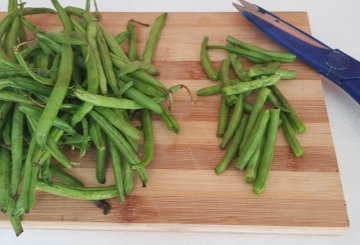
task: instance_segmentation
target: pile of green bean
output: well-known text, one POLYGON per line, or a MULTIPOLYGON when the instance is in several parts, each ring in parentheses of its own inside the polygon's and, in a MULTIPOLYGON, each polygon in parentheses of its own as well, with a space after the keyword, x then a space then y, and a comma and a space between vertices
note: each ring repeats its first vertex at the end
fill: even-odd
POLYGON ((228 35, 226 46, 208 44, 208 37, 204 37, 201 48, 201 63, 204 71, 209 79, 220 82, 212 86, 203 88, 197 91, 197 96, 221 95, 221 99, 217 131, 217 136, 222 138, 220 148, 226 151, 224 156, 215 168, 216 175, 222 174, 233 162, 237 169, 245 171, 245 180, 253 185, 253 191, 260 194, 264 191, 271 167, 277 135, 280 127, 283 131, 294 157, 302 157, 304 152, 296 134, 304 132, 305 127, 286 98, 276 86, 277 82, 282 79, 293 79, 296 75, 296 71, 283 69, 279 66, 284 62, 292 62, 297 58, 293 54, 268 50, 241 41, 228 35), (218 72, 210 58, 209 49, 223 49, 228 51, 228 57, 222 61, 218 72), (248 68, 241 61, 246 60, 250 64, 248 68))
POLYGON ((124 201, 133 188, 135 175, 139 177, 144 187, 148 179, 146 167, 152 161, 154 152, 152 115, 159 116, 169 130, 175 133, 179 133, 179 125, 165 104, 171 90, 167 88, 155 77, 159 72, 152 64, 154 53, 167 16, 166 12, 160 15, 153 24, 143 54, 138 54, 137 47, 136 22, 129 20, 126 31, 114 36, 100 23, 100 14, 90 11, 90 0, 84 9, 75 7, 62 7, 57 0, 51 0, 55 10, 44 8, 29 8, 13 0, 9 0, 8 15, 1 20, 0 25, 0 199, 1 211, 7 214, 17 235, 22 232, 21 217, 24 213, 29 213, 34 205, 37 191, 42 191, 66 197, 94 201, 106 214, 109 210, 109 206, 105 199, 118 198, 120 202, 124 201), (66 169, 75 167, 62 150, 65 146, 78 151, 79 157, 84 157, 91 148, 96 152, 96 180, 103 185, 106 181, 107 156, 109 154, 115 185, 87 187, 75 176, 69 174, 66 169), (63 26, 63 32, 51 32, 32 24, 25 16, 44 13, 58 15, 63 26), (128 50, 124 49, 122 43, 128 43, 128 50))

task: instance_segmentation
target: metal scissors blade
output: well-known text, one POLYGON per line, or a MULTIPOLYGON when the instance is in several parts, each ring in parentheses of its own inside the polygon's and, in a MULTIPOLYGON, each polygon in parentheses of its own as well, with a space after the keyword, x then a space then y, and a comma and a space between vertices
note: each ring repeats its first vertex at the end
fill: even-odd
POLYGON ((333 81, 342 88, 356 100, 360 105, 360 62, 352 57, 337 49, 333 49, 302 30, 294 26, 272 13, 256 5, 243 0, 239 0, 240 4, 233 3, 234 7, 237 8, 240 13, 252 23, 275 41, 296 55, 315 69, 321 74, 333 81))

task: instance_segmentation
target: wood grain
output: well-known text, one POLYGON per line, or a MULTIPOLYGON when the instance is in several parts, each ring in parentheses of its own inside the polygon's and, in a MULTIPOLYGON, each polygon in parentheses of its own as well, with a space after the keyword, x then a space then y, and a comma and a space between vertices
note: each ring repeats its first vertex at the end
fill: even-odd
MULTIPOLYGON (((250 186, 244 182, 243 174, 232 167, 221 176, 216 176, 212 170, 224 153, 218 147, 220 140, 214 136, 218 114, 219 98, 215 96, 196 99, 196 103, 191 103, 185 91, 178 92, 174 97, 173 110, 181 125, 181 131, 178 136, 168 132, 158 118, 154 117, 155 123, 156 147, 155 158, 149 169, 150 180, 147 188, 142 188, 138 179, 134 191, 123 205, 114 200, 110 201, 113 209, 106 217, 90 202, 66 199, 42 193, 38 193, 36 206, 30 214, 24 216, 24 228, 45 228, 119 230, 141 230, 223 232, 324 234, 339 234, 344 232, 349 225, 324 99, 323 92, 319 75, 302 62, 298 61, 292 64, 285 64, 286 68, 298 70, 298 77, 291 81, 283 81, 278 85, 305 123, 308 131, 299 136, 305 150, 305 156, 299 160, 292 156, 287 146, 283 135, 279 134, 271 173, 267 190, 261 195, 253 194, 250 186)), ((223 44, 227 35, 231 35, 264 47, 279 50, 283 50, 257 30, 237 13, 170 13, 155 58, 155 64, 161 72, 160 79, 168 86, 180 83, 185 84, 194 92, 200 88, 214 83, 206 79, 199 62, 199 50, 202 37, 208 35, 212 44, 223 44)), ((152 23, 158 13, 103 13, 102 22, 114 34, 124 30, 128 20, 132 18, 147 23, 152 23)), ((69 158, 79 166, 71 171, 88 185, 96 185, 94 169, 94 155, 90 154, 81 160, 76 155, 68 151, 69 158)), ((301 12, 277 13, 293 24, 309 32, 310 28, 306 13, 301 12)), ((30 20, 34 23, 53 31, 61 29, 56 16, 33 16, 30 20)), ((139 49, 141 53, 150 28, 140 27, 139 32, 139 49)), ((215 50, 210 53, 217 66, 225 56, 225 52, 215 50)), ((0 227, 10 227, 4 216, 0 216, 0 227)), ((107 184, 112 184, 113 178, 109 171, 107 184)))

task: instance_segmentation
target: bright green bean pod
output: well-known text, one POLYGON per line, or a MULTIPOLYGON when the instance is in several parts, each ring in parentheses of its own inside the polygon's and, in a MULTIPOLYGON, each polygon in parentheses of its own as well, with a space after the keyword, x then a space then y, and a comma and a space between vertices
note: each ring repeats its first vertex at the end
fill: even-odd
POLYGON ((119 130, 126 135, 131 137, 135 139, 139 139, 140 137, 140 133, 138 129, 136 128, 129 122, 123 117, 121 113, 116 113, 115 110, 109 108, 101 107, 95 107, 95 110, 105 118, 115 127, 119 130))
POLYGON ((73 30, 72 22, 71 22, 70 18, 65 9, 61 6, 57 0, 51 0, 52 3, 55 8, 56 9, 60 19, 63 25, 64 31, 64 32, 68 34, 72 32, 73 30))
POLYGON ((116 186, 96 187, 76 187, 57 183, 53 183, 50 185, 40 181, 38 181, 36 187, 37 190, 64 197, 69 198, 81 200, 101 200, 110 199, 116 197, 118 193, 116 186))
POLYGON ((160 38, 161 33, 164 27, 167 16, 167 13, 164 13, 159 16, 156 19, 150 31, 150 33, 147 41, 146 42, 142 59, 143 61, 148 63, 152 63, 153 57, 160 38))
POLYGON ((134 176, 132 167, 126 159, 124 159, 124 187, 125 195, 129 194, 132 190, 134 185, 134 176))
POLYGON ((247 126, 246 126, 243 138, 239 148, 239 152, 241 153, 241 151, 245 146, 246 145, 256 121, 257 121, 258 117, 260 113, 263 109, 268 97, 271 91, 267 88, 262 88, 259 92, 256 99, 255 104, 252 109, 247 126))
POLYGON ((16 16, 13 21, 11 25, 11 27, 6 37, 5 44, 5 50, 10 61, 15 62, 16 60, 13 50, 17 43, 17 40, 19 32, 21 25, 21 20, 20 16, 16 16))
POLYGON ((248 82, 244 82, 236 84, 237 85, 228 86, 223 88, 223 92, 227 95, 230 95, 242 93, 254 90, 260 88, 270 86, 276 84, 280 79, 281 78, 277 75, 271 75, 271 76, 254 80, 248 82))
POLYGON ((114 37, 117 43, 120 44, 121 44, 127 40, 129 36, 129 31, 124 31, 122 32, 121 32, 114 37))
POLYGON ((98 113, 94 111, 90 111, 89 114, 98 124, 106 134, 112 141, 120 151, 123 156, 132 164, 136 164, 140 163, 140 160, 132 147, 126 140, 122 134, 114 127, 102 116, 98 113))
POLYGON ((107 81, 112 91, 115 95, 119 95, 119 90, 117 82, 115 75, 113 66, 108 47, 104 38, 103 34, 100 29, 99 31, 98 29, 97 42, 99 50, 100 58, 102 62, 104 73, 107 79, 107 81))
POLYGON ((244 131, 246 125, 248 120, 248 115, 244 114, 241 119, 240 123, 237 129, 236 130, 235 134, 230 143, 230 145, 228 149, 222 159, 216 167, 214 172, 218 175, 219 175, 225 171, 229 166, 231 162, 234 158, 236 155, 237 150, 239 147, 244 131))
POLYGON ((288 119, 286 115, 287 115, 287 113, 281 112, 280 117, 282 121, 282 126, 285 136, 285 137, 294 156, 298 157, 298 158, 303 156, 304 155, 304 151, 297 137, 296 138, 296 133, 288 119))
POLYGON ((114 143, 109 140, 108 145, 109 143, 109 147, 111 158, 112 168, 114 176, 115 182, 116 187, 117 187, 119 199, 121 203, 125 202, 125 193, 123 183, 123 172, 121 159, 120 154, 114 143))
POLYGON ((46 32, 45 35, 54 41, 60 44, 71 45, 78 46, 87 45, 87 43, 84 39, 76 37, 75 38, 74 32, 69 33, 69 35, 59 32, 46 32))
POLYGON ((208 45, 207 48, 210 49, 222 49, 227 51, 233 53, 240 55, 245 58, 255 62, 258 63, 264 63, 272 61, 272 59, 271 58, 258 53, 253 51, 244 49, 242 48, 231 46, 212 45, 208 45))
POLYGON ((0 100, 8 101, 12 102, 16 102, 33 105, 37 105, 36 104, 33 100, 29 99, 29 97, 22 94, 19 94, 15 92, 7 91, 0 91, 0 100))
POLYGON ((140 109, 144 107, 140 105, 132 100, 113 97, 104 96, 100 95, 92 94, 80 89, 76 89, 74 93, 75 96, 79 99, 83 101, 88 102, 94 105, 104 107, 110 108, 127 109, 140 109))
POLYGON ((271 91, 272 91, 279 101, 281 103, 282 107, 288 111, 286 115, 290 122, 296 133, 301 133, 305 132, 306 128, 304 123, 302 121, 298 116, 293 108, 289 102, 286 98, 276 86, 270 86, 271 91))
POLYGON ((11 194, 14 198, 17 194, 18 188, 19 186, 22 167, 23 153, 23 148, 24 120, 25 120, 24 115, 19 109, 17 104, 14 110, 12 122, 11 141, 11 194))
POLYGON ((238 158, 236 161, 236 167, 240 169, 241 170, 245 169, 246 166, 260 143, 264 133, 265 133, 269 118, 269 110, 263 110, 258 117, 257 121, 253 128, 249 137, 249 139, 243 149, 242 149, 238 158))
POLYGON ((167 128, 172 132, 176 133, 177 135, 180 131, 180 126, 177 120, 176 119, 166 107, 162 105, 162 109, 163 113, 159 115, 161 119, 164 123, 167 128))
POLYGON ((242 81, 248 81, 249 79, 247 73, 244 68, 240 61, 239 60, 237 54, 231 53, 229 53, 229 59, 232 67, 238 79, 242 81))
POLYGON ((237 100, 232 114, 229 120, 228 125, 226 129, 221 143, 220 146, 221 149, 225 149, 233 136, 234 136, 236 129, 237 129, 240 122, 241 118, 243 114, 243 106, 244 98, 243 94, 241 94, 237 96, 237 100))
POLYGON ((218 85, 215 85, 207 87, 202 88, 197 91, 197 95, 200 96, 208 96, 212 95, 221 94, 222 92, 222 87, 224 87, 220 84, 216 84, 218 85))
POLYGON ((246 168, 245 180, 250 183, 252 183, 256 178, 261 155, 264 143, 264 136, 263 136, 260 143, 257 148, 253 155, 252 155, 246 168))
POLYGON ((128 56, 130 61, 134 61, 138 59, 137 48, 137 36, 136 27, 134 23, 130 20, 127 25, 127 29, 129 34, 128 39, 128 56))
POLYGON ((80 158, 84 157, 85 156, 88 149, 90 145, 89 132, 89 125, 88 121, 86 117, 85 117, 81 120, 82 130, 82 139, 83 139, 82 143, 80 147, 80 158))
POLYGON ((141 113, 141 124, 144 138, 143 145, 144 150, 143 157, 141 164, 145 165, 146 166, 151 163, 154 153, 154 143, 153 128, 151 114, 148 110, 144 109, 143 109, 141 113))
POLYGON ((223 95, 221 98, 220 109, 218 122, 216 135, 218 136, 216 137, 223 137, 225 133, 227 126, 228 123, 229 107, 227 103, 226 97, 223 95))
POLYGON ((39 120, 37 129, 35 135, 37 143, 42 147, 45 146, 48 134, 56 117, 66 95, 70 82, 72 74, 73 62, 73 49, 69 46, 63 46, 63 51, 61 59, 59 74, 58 78, 55 84, 52 92, 50 96, 42 114, 39 120))
POLYGON ((1 161, 0 168, 0 184, 1 188, 0 189, 0 210, 5 213, 7 209, 10 196, 10 187, 11 165, 10 154, 8 150, 3 147, 0 147, 0 163, 1 161))
POLYGON ((296 57, 294 54, 282 52, 266 50, 262 48, 258 47, 254 45, 248 44, 237 39, 231 36, 228 36, 227 39, 228 42, 232 44, 248 50, 250 50, 269 57, 276 61, 287 62, 291 62, 295 61, 296 57))
POLYGON ((263 151, 261 157, 258 168, 258 173, 256 178, 253 184, 253 191, 258 194, 262 193, 264 191, 269 175, 272 163, 272 161, 278 129, 279 121, 280 109, 270 109, 270 115, 269 124, 267 129, 265 138, 263 151))
POLYGON ((205 36, 202 41, 200 56, 200 60, 203 68, 209 79, 215 81, 219 79, 218 73, 215 69, 210 59, 207 48, 209 38, 205 36))
POLYGON ((275 73, 275 74, 280 76, 281 79, 292 79, 296 77, 297 73, 297 72, 293 70, 277 69, 275 73))
POLYGON ((62 52, 62 46, 58 43, 53 40, 47 36, 41 33, 36 33, 35 36, 40 43, 38 44, 42 43, 44 44, 56 53, 61 54, 62 52))
POLYGON ((248 69, 248 76, 251 78, 263 76, 266 76, 276 74, 277 69, 280 67, 281 63, 277 61, 278 62, 272 62, 265 64, 257 64, 253 66, 248 69))
POLYGON ((106 170, 106 149, 101 149, 97 148, 96 151, 96 178, 99 183, 104 184, 106 181, 105 168, 106 170))

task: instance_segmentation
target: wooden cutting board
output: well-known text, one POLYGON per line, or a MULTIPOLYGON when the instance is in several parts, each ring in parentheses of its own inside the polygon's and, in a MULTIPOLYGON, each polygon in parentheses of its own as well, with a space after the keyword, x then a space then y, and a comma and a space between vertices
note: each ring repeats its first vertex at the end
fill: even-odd
MULTIPOLYGON (((181 131, 178 136, 168 132, 157 118, 155 123, 156 147, 155 158, 149 169, 150 180, 146 189, 142 187, 137 179, 135 189, 128 198, 125 204, 121 205, 116 201, 110 201, 112 208, 110 213, 105 217, 91 202, 71 200, 42 193, 38 193, 36 206, 30 214, 24 216, 24 230, 31 228, 51 228, 74 229, 189 231, 220 232, 285 233, 320 234, 339 234, 344 232, 349 224, 336 158, 319 75, 306 65, 299 61, 283 67, 299 71, 297 78, 290 81, 281 81, 279 87, 291 102, 306 125, 307 132, 299 136, 305 150, 305 156, 300 159, 294 158, 287 147, 284 137, 280 133, 276 148, 271 175, 265 193, 258 195, 253 193, 250 186, 244 181, 243 173, 233 167, 220 176, 215 175, 213 169, 224 154, 218 147, 220 141, 215 135, 219 104, 219 96, 197 98, 196 103, 191 103, 188 94, 183 90, 174 95, 173 110, 181 125, 181 131)), ((156 55, 155 64, 161 72, 160 79, 168 86, 180 83, 184 84, 194 92, 200 88, 214 84, 206 79, 199 62, 199 52, 201 41, 204 36, 209 36, 211 44, 224 44, 226 36, 230 34, 245 41, 271 49, 282 50, 237 13, 170 13, 156 55)), ((158 13, 104 13, 101 20, 113 34, 125 30, 127 21, 132 18, 145 23, 152 23, 158 13)), ((70 159, 80 164, 74 171, 87 185, 95 185, 93 154, 81 160, 75 155, 70 159)), ((277 13, 296 26, 310 32, 309 24, 306 13, 300 12, 283 13, 277 13)), ((50 30, 61 30, 56 16, 31 16, 31 21, 50 30)), ((147 27, 139 27, 140 54, 149 31, 147 27)), ((211 52, 211 56, 218 66, 225 53, 219 50, 211 52)), ((0 222, 0 227, 11 227, 2 215, 0 222)), ((110 173, 108 173, 108 185, 114 181, 110 173)))

